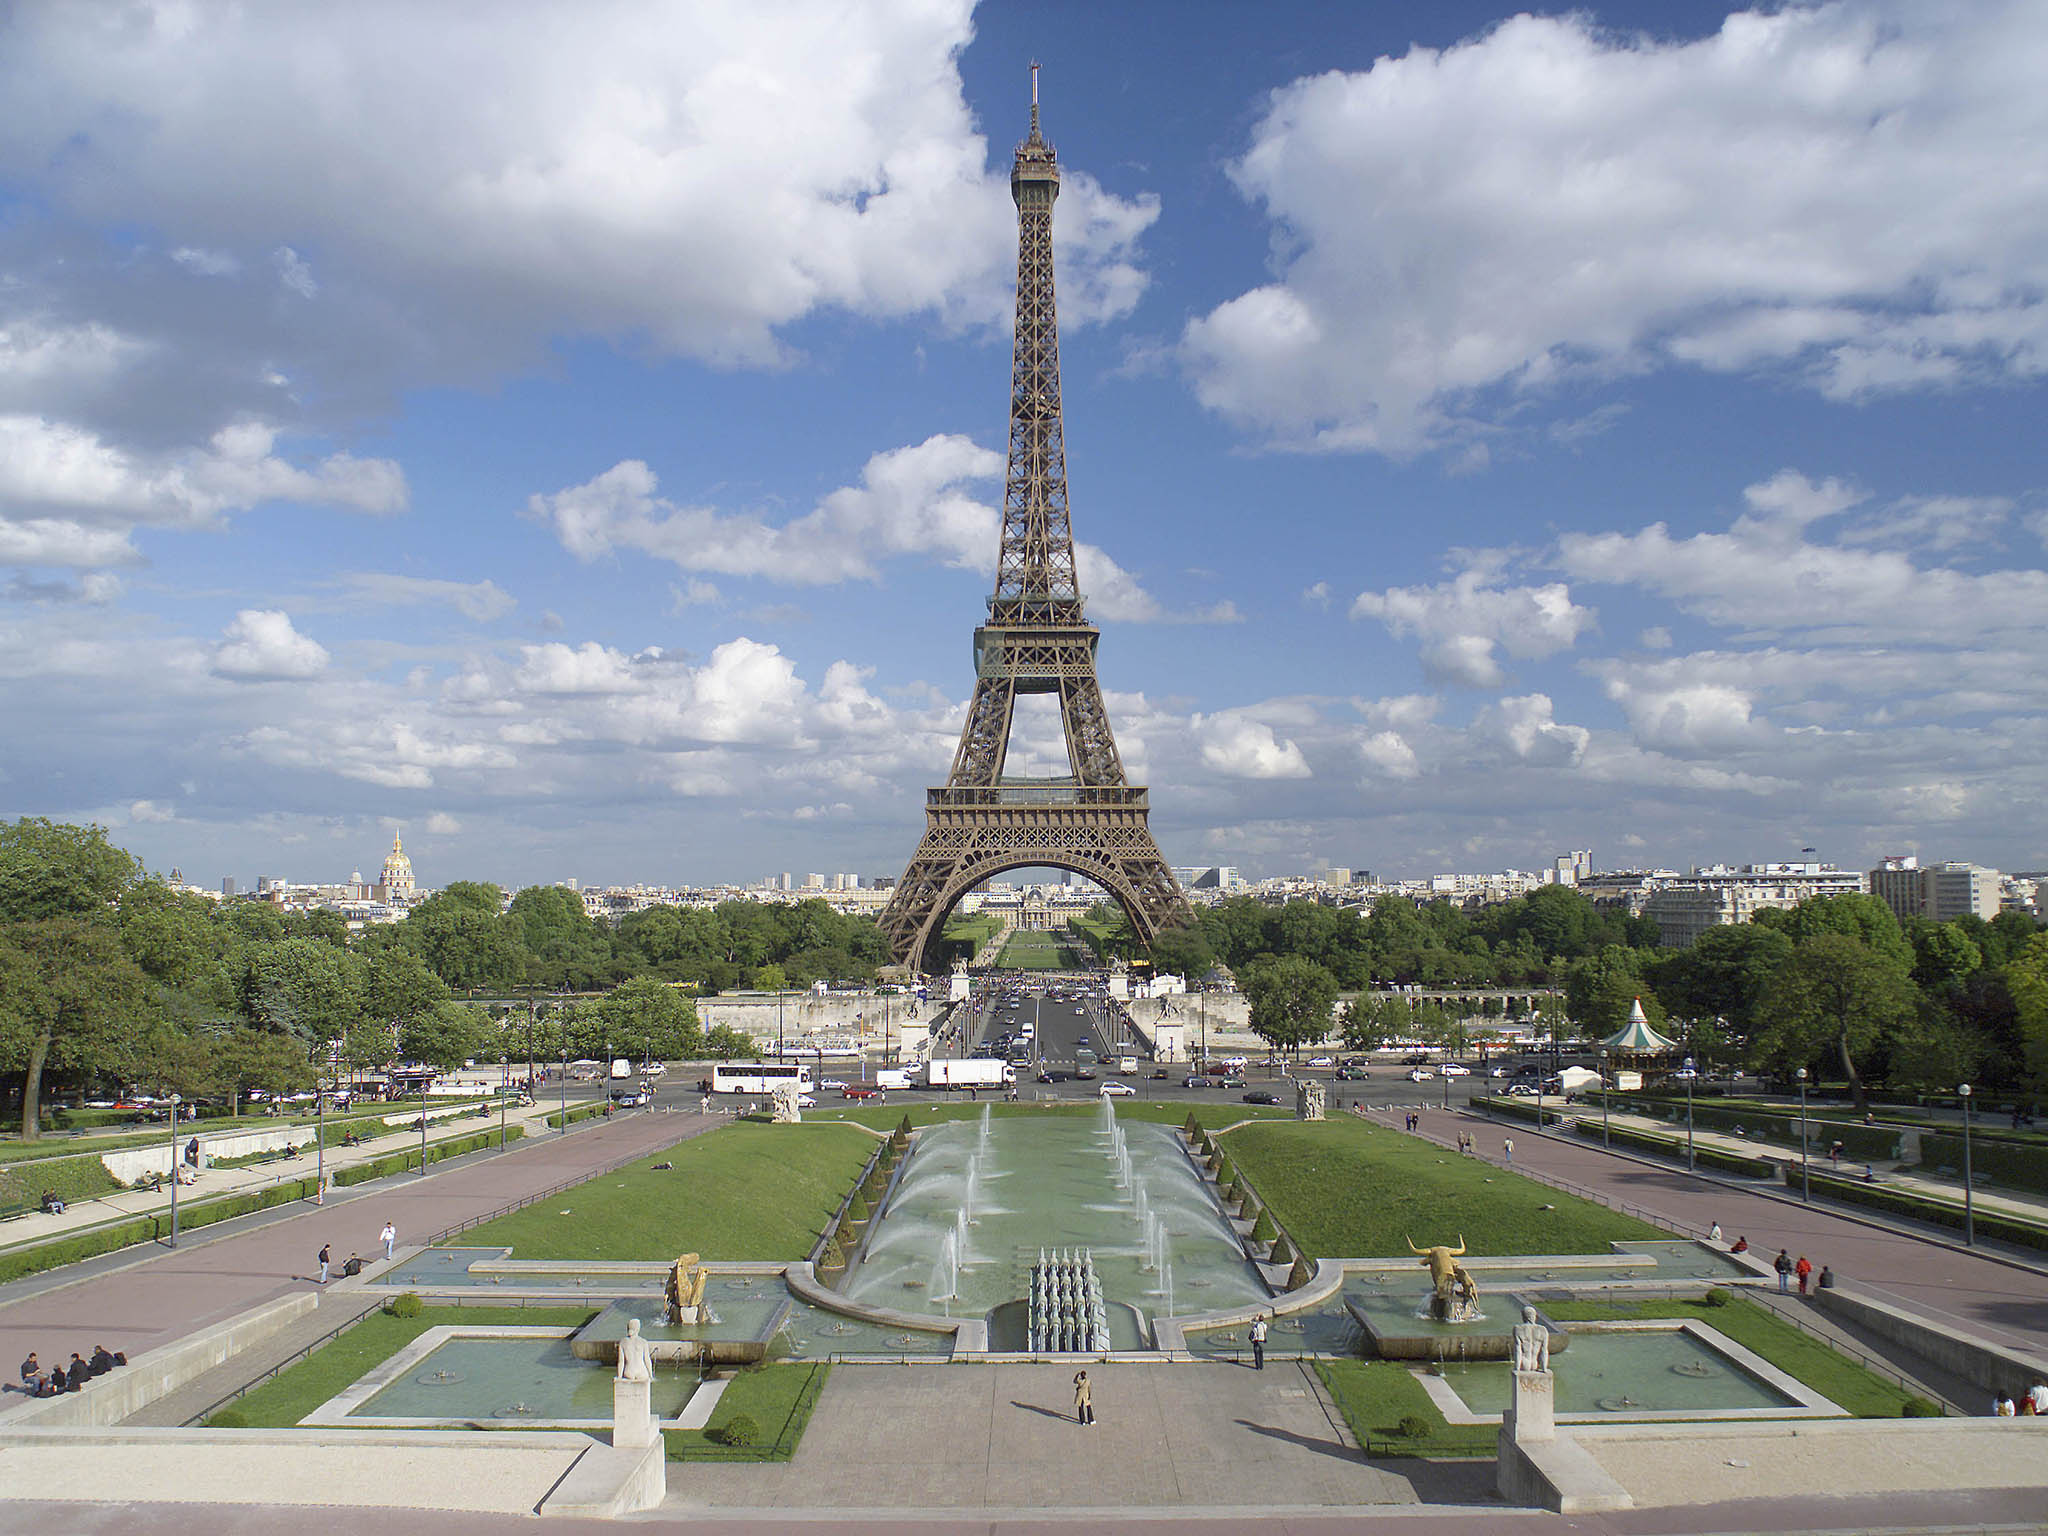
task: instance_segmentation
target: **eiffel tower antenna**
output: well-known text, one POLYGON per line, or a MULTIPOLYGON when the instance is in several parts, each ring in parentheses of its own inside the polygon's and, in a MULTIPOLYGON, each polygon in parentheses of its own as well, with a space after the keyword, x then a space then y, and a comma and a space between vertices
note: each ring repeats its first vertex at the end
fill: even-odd
POLYGON ((1191 920, 1185 900, 1148 828, 1148 791, 1127 781, 1095 673, 1099 629, 1087 622, 1077 575, 1068 501, 1053 264, 1052 211, 1061 183, 1055 151, 1040 135, 1037 62, 1033 62, 1030 134, 1017 148, 1010 182, 1019 220, 1017 296, 1002 533, 987 622, 974 631, 975 689, 947 784, 928 790, 926 832, 879 923, 895 957, 924 970, 928 946, 961 896, 1007 869, 1043 865, 1074 871, 1102 886, 1123 909, 1139 942, 1149 945, 1161 927, 1191 920), (1019 694, 1057 694, 1068 757, 1068 775, 1030 780, 1003 773, 1019 694))

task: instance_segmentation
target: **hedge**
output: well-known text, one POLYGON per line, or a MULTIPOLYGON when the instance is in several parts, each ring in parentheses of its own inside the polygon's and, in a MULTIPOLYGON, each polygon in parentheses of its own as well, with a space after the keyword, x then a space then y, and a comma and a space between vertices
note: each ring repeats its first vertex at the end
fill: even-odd
POLYGON ((553 1129, 563 1129, 566 1125, 601 1114, 606 1106, 603 1102, 592 1102, 567 1111, 566 1116, 559 1111, 546 1115, 546 1124, 553 1129))
MULTIPOLYGON (((0 1255, 0 1283, 141 1243, 157 1241, 168 1232, 168 1210, 162 1216, 144 1216, 0 1255)), ((182 1232, 312 1196, 314 1182, 311 1177, 180 1206, 179 1227, 182 1232)))
MULTIPOLYGON (((1478 1101, 1491 1113, 1502 1114, 1535 1124, 1538 1118, 1537 1101, 1532 1097, 1493 1095, 1478 1101)), ((1580 1112, 1575 1110, 1568 1113, 1560 1107, 1555 1109, 1551 1106, 1559 1101, 1547 1096, 1543 1104, 1541 1123, 1545 1125, 1561 1125, 1569 1118, 1574 1118, 1580 1112)))
MULTIPOLYGON (((1694 1159, 1699 1165, 1746 1176, 1776 1178, 1779 1165, 1768 1158, 1724 1151, 1695 1140, 1694 1159)), ((1606 1135, 1615 1144, 1679 1159, 1684 1157, 1684 1139, 1609 1124, 1606 1135)), ((1581 1116, 1575 1128, 1578 1135, 1595 1140, 1603 1140, 1603 1129, 1599 1121, 1581 1116)))
MULTIPOLYGON (((1970 1159, 1973 1177, 2036 1193, 2048 1193, 2048 1147, 1973 1134, 1970 1140, 1970 1159)), ((1960 1174, 1964 1164, 1964 1140, 1960 1133, 1922 1132, 1922 1168, 1949 1168, 1960 1174)))
MULTIPOLYGON (((1836 1200, 1906 1216, 1957 1231, 1963 1230, 1965 1211, 1962 1202, 1940 1201, 1882 1186, 1817 1171, 1810 1175, 1814 1192, 1836 1200)), ((2012 1217, 1980 1208, 1973 1213, 1974 1233, 2037 1249, 2048 1250, 2048 1227, 2031 1224, 2012 1217)))
MULTIPOLYGON (((420 1154, 416 1149, 381 1157, 371 1162, 343 1168, 330 1175, 330 1182, 337 1186, 349 1186, 412 1170, 420 1166, 420 1154)), ((428 1143, 425 1161, 430 1164, 476 1151, 498 1144, 502 1132, 496 1127, 466 1136, 428 1143)), ((504 1132, 506 1141, 523 1138, 523 1126, 507 1126, 504 1132)))
MULTIPOLYGON (((1890 1160, 1900 1155, 1902 1136, 1898 1127, 1868 1126, 1809 1115, 1805 1124, 1810 1156, 1815 1150, 1824 1155, 1829 1143, 1841 1141, 1847 1154, 1861 1161, 1890 1160)), ((1695 1103, 1692 1116, 1695 1127, 1729 1133, 1736 1129, 1798 1149, 1800 1142, 1800 1119, 1796 1112, 1695 1103)), ((1618 1110, 1684 1123, 1683 1100, 1636 1099, 1616 1094, 1612 1105, 1618 1110)))

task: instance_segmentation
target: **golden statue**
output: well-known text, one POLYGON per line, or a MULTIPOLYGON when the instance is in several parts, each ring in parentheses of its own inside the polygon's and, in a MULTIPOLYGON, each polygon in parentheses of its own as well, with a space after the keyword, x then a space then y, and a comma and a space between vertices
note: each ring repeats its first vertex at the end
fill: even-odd
POLYGON ((673 1325, 694 1324, 701 1320, 708 1272, 700 1262, 698 1253, 681 1255, 672 1267, 665 1286, 665 1320, 673 1325))
POLYGON ((1438 1245, 1423 1250, 1407 1239, 1411 1252, 1422 1258, 1432 1277, 1433 1293, 1430 1305, 1431 1316, 1438 1321, 1466 1321, 1477 1315, 1478 1287, 1470 1272, 1456 1261, 1467 1253, 1461 1233, 1458 1246, 1438 1245))

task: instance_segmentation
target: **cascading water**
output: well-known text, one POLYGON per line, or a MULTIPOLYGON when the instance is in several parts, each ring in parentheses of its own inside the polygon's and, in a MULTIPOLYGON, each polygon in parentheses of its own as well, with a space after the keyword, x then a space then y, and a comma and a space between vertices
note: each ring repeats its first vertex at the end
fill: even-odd
POLYGON ((949 1230, 942 1237, 939 1253, 934 1263, 928 1293, 935 1299, 948 1299, 957 1297, 960 1247, 956 1232, 949 1230))
POLYGON ((965 1220, 970 1223, 974 1222, 980 1179, 981 1154, 979 1150, 969 1156, 966 1169, 961 1208, 965 1220))

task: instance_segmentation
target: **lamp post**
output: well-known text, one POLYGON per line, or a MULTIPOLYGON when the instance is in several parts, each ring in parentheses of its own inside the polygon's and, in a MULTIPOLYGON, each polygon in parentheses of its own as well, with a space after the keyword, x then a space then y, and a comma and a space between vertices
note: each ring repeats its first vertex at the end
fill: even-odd
POLYGON ((558 1134, 566 1134, 568 1123, 566 1096, 566 1086, 568 1078, 568 1058, 565 1026, 561 1050, 561 1068, 559 1086, 561 1112, 559 1117, 558 1134))
POLYGON ((1958 1089, 1964 1114, 1965 1190, 1965 1238, 1966 1246, 1974 1247, 1974 1212, 1971 1149, 1971 1085, 1963 1082, 1958 1089))
POLYGON ((180 1096, 173 1092, 169 1101, 171 1180, 170 1225, 168 1247, 176 1248, 178 1240, 178 1175, 179 1161, 178 1138, 178 1111, 180 1096))
POLYGON ((1609 1119, 1611 1094, 1611 1085, 1608 1072, 1609 1056, 1608 1049, 1602 1048, 1599 1053, 1602 1081, 1602 1105, 1603 1151, 1611 1151, 1611 1139, 1609 1119))
POLYGON ((420 1132, 421 1146, 421 1162, 419 1172, 422 1177, 427 1176, 428 1166, 427 1150, 428 1100, 428 1092, 430 1081, 423 1062, 420 1082, 421 1100, 420 1132))
POLYGON ((784 1054, 784 989, 779 985, 777 995, 777 1061, 782 1061, 784 1054))
POLYGON ((507 1114, 507 1101, 509 1094, 509 1062, 506 1049, 501 1041, 501 1077, 500 1100, 501 1140, 501 1151, 505 1150, 509 1144, 507 1114))
POLYGON ((1798 1082, 1800 1097, 1802 1200, 1810 1203, 1810 1175, 1808 1153, 1807 1096, 1808 1069, 1802 1066, 1796 1069, 1795 1076, 1798 1082))
POLYGON ((314 1201, 315 1205, 324 1205, 324 1084, 316 1071, 316 1191, 314 1201))
POLYGON ((1696 1171, 1693 1110, 1693 1088, 1696 1072, 1694 1057, 1687 1056, 1684 1061, 1682 1074, 1686 1084, 1687 1106, 1687 1164, 1689 1172, 1696 1171))

